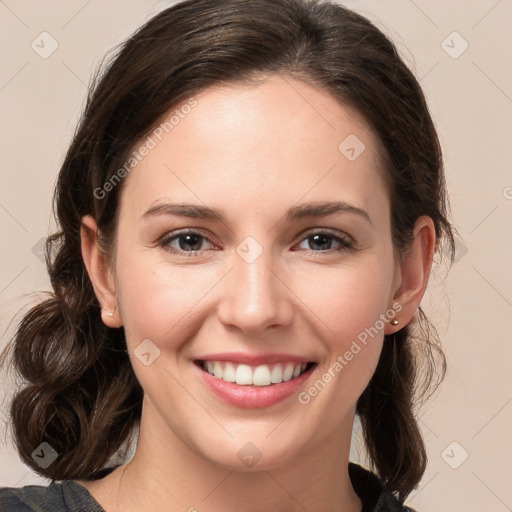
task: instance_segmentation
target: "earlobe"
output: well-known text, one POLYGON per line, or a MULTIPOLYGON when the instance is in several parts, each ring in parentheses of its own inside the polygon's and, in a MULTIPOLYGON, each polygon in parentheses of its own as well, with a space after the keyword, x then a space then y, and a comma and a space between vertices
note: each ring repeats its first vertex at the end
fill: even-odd
POLYGON ((395 319, 398 323, 391 322, 386 326, 385 334, 391 334, 407 325, 414 317, 426 290, 436 246, 435 226, 431 218, 427 216, 421 216, 416 221, 411 245, 408 251, 403 256, 400 263, 401 280, 393 298, 393 302, 401 304, 400 312, 395 319))
POLYGON ((96 221, 92 216, 88 215, 83 217, 80 231, 81 241, 81 249, 83 261, 94 289, 95 294, 101 306, 101 313, 103 322, 108 326, 114 328, 120 327, 123 324, 118 311, 114 280, 112 278, 111 269, 106 255, 101 249, 98 242, 98 230, 96 221))

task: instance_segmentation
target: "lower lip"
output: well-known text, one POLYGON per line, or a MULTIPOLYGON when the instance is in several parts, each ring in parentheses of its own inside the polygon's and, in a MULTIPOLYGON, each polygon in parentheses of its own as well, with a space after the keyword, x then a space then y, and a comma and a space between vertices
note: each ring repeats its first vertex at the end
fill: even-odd
POLYGON ((296 378, 277 384, 273 384, 266 386, 244 385, 238 385, 235 383, 230 383, 217 378, 196 366, 201 375, 206 386, 218 397, 229 404, 242 408, 262 408, 269 407, 285 400, 296 393, 312 373, 316 365, 314 365, 296 378))

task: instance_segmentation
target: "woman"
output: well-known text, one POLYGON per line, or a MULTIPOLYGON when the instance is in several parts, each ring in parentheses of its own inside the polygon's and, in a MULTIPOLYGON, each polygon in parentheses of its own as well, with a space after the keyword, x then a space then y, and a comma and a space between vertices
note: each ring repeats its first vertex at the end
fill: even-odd
POLYGON ((433 356, 438 352, 441 379, 446 365, 421 306, 434 254, 444 240, 453 249, 439 142, 420 87, 387 38, 366 19, 332 2, 289 0, 196 0, 179 3, 154 17, 129 39, 91 90, 86 109, 62 167, 54 194, 60 230, 48 239, 48 266, 55 294, 24 316, 12 344, 13 365, 28 384, 14 398, 11 412, 16 443, 22 459, 38 473, 54 480, 51 485, 0 490, 0 503, 4 510, 179 511, 409 511, 403 502, 419 482, 426 467, 426 451, 413 411, 437 375, 433 356), (348 460, 354 415, 360 418, 372 471, 348 460), (129 461, 115 462, 138 434, 135 453, 129 461))

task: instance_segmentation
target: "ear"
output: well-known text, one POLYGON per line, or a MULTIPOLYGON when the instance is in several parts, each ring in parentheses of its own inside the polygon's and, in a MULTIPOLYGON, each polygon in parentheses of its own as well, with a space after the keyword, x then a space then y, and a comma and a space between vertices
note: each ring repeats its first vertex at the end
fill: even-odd
POLYGON ((397 286, 393 299, 394 303, 398 303, 402 308, 395 317, 398 322, 396 326, 386 323, 385 334, 391 334, 399 330, 409 323, 414 317, 427 287, 429 277, 436 246, 435 226, 431 218, 427 216, 421 216, 416 221, 411 245, 408 251, 403 255, 399 264, 397 286))
POLYGON ((110 264, 105 253, 101 249, 98 242, 98 230, 96 221, 92 216, 88 215, 82 218, 80 233, 81 239, 81 249, 83 260, 94 289, 95 294, 101 306, 101 313, 103 322, 109 327, 116 328, 122 326, 122 320, 119 313, 115 289, 115 285, 110 264))

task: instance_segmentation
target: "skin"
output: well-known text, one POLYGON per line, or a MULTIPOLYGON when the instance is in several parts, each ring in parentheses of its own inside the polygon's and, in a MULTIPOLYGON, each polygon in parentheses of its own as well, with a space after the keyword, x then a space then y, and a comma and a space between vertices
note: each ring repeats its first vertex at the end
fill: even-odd
POLYGON ((141 510, 183 511, 260 511, 359 512, 362 506, 348 476, 348 458, 356 403, 376 368, 385 334, 394 333, 412 320, 426 288, 435 246, 435 232, 431 218, 421 216, 416 223, 413 243, 406 255, 398 259, 391 240, 389 199, 378 154, 379 141, 358 113, 338 103, 328 92, 288 77, 275 76, 258 85, 227 85, 210 88, 195 96, 199 104, 124 178, 115 253, 110 261, 98 248, 96 224, 92 216, 83 217, 82 248, 84 261, 101 305, 114 313, 110 316, 103 310, 103 321, 112 328, 124 326, 134 370, 145 392, 139 441, 134 459, 98 482, 80 481, 107 512, 141 510), (222 402, 202 382, 192 361, 200 355, 229 351, 256 353, 283 352, 305 357, 318 364, 305 386, 306 390, 331 367, 364 329, 372 326, 395 303, 401 306, 396 327, 389 323, 305 406, 294 396, 265 409, 243 409, 222 402), (312 201, 343 201, 366 211, 370 219, 350 211, 287 222, 285 215, 289 208, 312 201), (223 210, 223 221, 162 215, 141 218, 150 207, 167 202, 193 203, 223 210), (196 256, 187 256, 178 238, 166 245, 182 253, 172 253, 156 242, 165 235, 187 227, 212 240, 195 239, 196 256), (349 161, 337 148, 349 134, 356 134, 366 148, 355 161, 349 161), (143 339, 150 339, 160 350, 159 357, 146 367, 133 354, 143 339), (247 263, 235 250, 247 236, 253 236, 263 251, 253 263, 247 263), (261 459, 249 469, 236 455, 249 441, 260 451, 261 459), (324 251, 312 239, 310 229, 350 240, 352 247, 341 250, 336 238, 328 238, 324 251))

